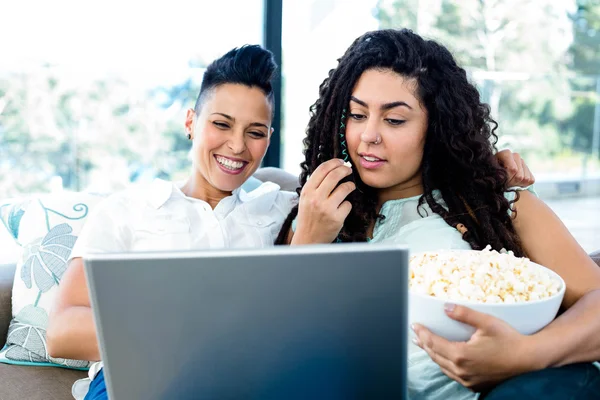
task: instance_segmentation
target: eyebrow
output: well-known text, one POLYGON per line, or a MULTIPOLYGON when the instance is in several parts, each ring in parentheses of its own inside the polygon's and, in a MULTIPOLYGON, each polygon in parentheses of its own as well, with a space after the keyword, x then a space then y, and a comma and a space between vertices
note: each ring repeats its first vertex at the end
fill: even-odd
POLYGON ((217 112, 210 114, 213 115, 220 115, 229 120, 233 122, 235 122, 235 118, 234 118, 231 116, 223 113, 217 112))
MULTIPOLYGON (((218 112, 217 112, 210 114, 212 115, 218 115, 222 116, 227 119, 233 122, 235 122, 235 118, 227 114, 218 112)), ((248 125, 251 127, 263 127, 268 130, 269 128, 267 125, 259 122, 253 122, 248 125)))
MULTIPOLYGON (((402 101, 395 101, 397 102, 386 103, 382 105, 381 105, 380 109, 385 111, 396 107, 402 106, 406 107, 411 110, 412 110, 412 106, 411 108, 406 102, 402 101)), ((368 108, 368 104, 365 102, 353 96, 350 97, 351 101, 355 102, 360 105, 368 108)))

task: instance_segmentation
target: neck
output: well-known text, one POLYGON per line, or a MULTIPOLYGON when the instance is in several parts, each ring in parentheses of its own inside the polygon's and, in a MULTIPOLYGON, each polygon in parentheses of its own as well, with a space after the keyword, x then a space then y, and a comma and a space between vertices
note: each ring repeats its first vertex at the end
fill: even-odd
POLYGON ((379 192, 379 202, 378 206, 381 207, 386 201, 395 200, 413 197, 421 195, 424 191, 422 182, 422 178, 419 172, 419 174, 415 176, 407 181, 386 189, 381 189, 379 192))
POLYGON ((204 176, 198 172, 196 172, 191 176, 181 188, 181 190, 186 196, 202 200, 206 202, 214 209, 223 198, 230 196, 232 192, 223 191, 216 188, 208 182, 204 176))

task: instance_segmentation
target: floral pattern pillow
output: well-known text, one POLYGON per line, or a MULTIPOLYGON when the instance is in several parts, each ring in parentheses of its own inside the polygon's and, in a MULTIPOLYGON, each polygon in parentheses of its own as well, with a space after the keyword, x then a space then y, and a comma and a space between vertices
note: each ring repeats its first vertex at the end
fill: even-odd
POLYGON ((13 317, 8 330, 7 342, 0 352, 0 362, 13 364, 34 365, 58 365, 63 367, 84 369, 89 367, 89 361, 58 359, 49 356, 46 344, 46 332, 49 311, 66 268, 69 257, 78 235, 92 207, 102 200, 102 196, 80 193, 66 193, 0 203, 0 224, 6 228, 21 249, 14 280, 12 296, 12 313, 13 317))

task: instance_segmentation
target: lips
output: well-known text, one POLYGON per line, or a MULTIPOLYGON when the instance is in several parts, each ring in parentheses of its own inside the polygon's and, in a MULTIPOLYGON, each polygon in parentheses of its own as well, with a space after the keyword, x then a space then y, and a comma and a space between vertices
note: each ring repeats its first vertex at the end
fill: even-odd
POLYGON ((248 162, 243 160, 232 158, 227 157, 220 155, 214 155, 215 159, 220 169, 226 173, 231 174, 238 174, 242 172, 245 168, 248 162))
POLYGON ((360 159, 360 165, 366 169, 375 169, 380 167, 387 161, 372 154, 361 153, 360 155, 359 153, 360 159))

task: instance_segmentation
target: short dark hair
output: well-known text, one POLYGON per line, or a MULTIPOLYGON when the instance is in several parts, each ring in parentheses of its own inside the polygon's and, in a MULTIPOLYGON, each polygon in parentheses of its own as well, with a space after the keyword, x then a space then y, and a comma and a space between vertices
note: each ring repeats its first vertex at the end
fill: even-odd
POLYGON ((261 89, 267 97, 273 108, 274 106, 274 97, 272 83, 275 77, 277 66, 272 53, 258 45, 245 45, 239 48, 234 48, 221 57, 215 60, 209 65, 204 73, 200 90, 194 109, 198 115, 205 95, 218 86, 225 84, 240 84, 261 89))

